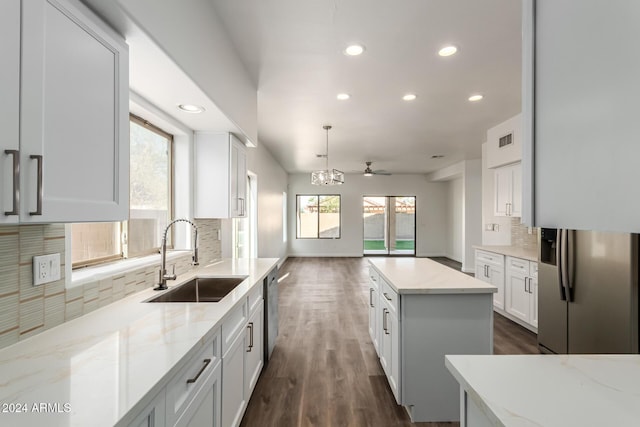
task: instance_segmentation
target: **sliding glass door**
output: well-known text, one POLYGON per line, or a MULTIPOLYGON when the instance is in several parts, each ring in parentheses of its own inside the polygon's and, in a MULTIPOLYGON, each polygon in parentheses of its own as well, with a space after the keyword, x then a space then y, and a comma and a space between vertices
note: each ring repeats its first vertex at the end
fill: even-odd
POLYGON ((364 255, 394 255, 415 256, 416 200, 415 196, 363 196, 363 216, 364 232, 363 251, 364 255))

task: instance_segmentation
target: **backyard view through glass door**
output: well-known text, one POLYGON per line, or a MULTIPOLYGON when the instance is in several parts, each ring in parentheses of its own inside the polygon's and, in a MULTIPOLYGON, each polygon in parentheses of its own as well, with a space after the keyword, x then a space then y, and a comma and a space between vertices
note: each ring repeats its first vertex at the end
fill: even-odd
POLYGON ((412 196, 363 196, 363 214, 364 234, 363 251, 364 255, 402 255, 415 256, 415 226, 416 198, 412 196))

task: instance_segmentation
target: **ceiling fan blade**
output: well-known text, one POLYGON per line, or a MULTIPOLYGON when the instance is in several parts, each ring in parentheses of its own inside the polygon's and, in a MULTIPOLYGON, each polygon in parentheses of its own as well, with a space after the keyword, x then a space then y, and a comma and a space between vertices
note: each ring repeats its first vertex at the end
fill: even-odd
POLYGON ((375 170, 371 172, 376 175, 392 175, 391 173, 386 171, 387 170, 375 170))

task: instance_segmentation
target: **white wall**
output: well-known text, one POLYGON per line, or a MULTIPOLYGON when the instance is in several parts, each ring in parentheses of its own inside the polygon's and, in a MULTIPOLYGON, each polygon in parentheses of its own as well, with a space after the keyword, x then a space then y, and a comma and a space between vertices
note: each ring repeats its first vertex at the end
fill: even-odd
POLYGON ((464 211, 464 190, 462 178, 458 178, 446 182, 448 202, 447 205, 447 246, 446 257, 462 263, 463 261, 463 254, 464 228, 463 223, 464 219, 463 215, 464 211))
POLYGON ((291 174, 289 178, 288 202, 289 256, 363 256, 363 237, 362 196, 416 196, 416 255, 420 257, 429 256, 441 256, 445 254, 447 241, 445 227, 447 219, 447 183, 430 182, 424 175, 401 175, 365 177, 360 174, 346 174, 345 184, 339 186, 325 187, 310 185, 310 174, 291 174), (296 239, 296 194, 341 194, 341 238, 332 240, 326 239, 296 239))
POLYGON ((429 174, 428 179, 433 181, 447 183, 447 217, 444 224, 446 232, 446 256, 462 263, 462 272, 473 272, 475 264, 475 252, 473 246, 482 243, 481 229, 482 225, 482 164, 481 159, 460 162, 429 174))
POLYGON ((258 257, 284 258, 287 254, 286 242, 283 241, 283 192, 287 191, 288 176, 286 172, 276 161, 263 144, 258 144, 257 148, 247 148, 248 160, 248 170, 257 175, 258 191, 258 216, 257 220, 258 230, 258 257))
POLYGON ((465 162, 464 185, 464 228, 463 237, 464 241, 463 245, 464 249, 462 271, 467 272, 471 272, 475 271, 475 252, 474 245, 480 245, 482 241, 482 163, 481 158, 476 160, 469 160, 465 162))

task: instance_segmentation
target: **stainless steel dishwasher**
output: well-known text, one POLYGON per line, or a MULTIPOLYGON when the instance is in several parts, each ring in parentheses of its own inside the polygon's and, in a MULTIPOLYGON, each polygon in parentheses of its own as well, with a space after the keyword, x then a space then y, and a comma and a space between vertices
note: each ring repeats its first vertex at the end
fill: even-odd
POLYGON ((265 316, 264 327, 264 341, 266 345, 264 345, 264 363, 267 363, 273 351, 278 333, 278 269, 277 265, 267 276, 264 280, 265 316))

